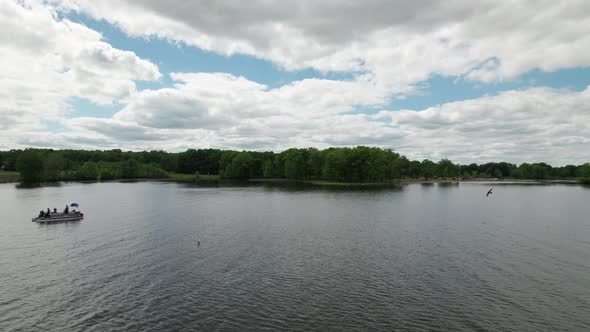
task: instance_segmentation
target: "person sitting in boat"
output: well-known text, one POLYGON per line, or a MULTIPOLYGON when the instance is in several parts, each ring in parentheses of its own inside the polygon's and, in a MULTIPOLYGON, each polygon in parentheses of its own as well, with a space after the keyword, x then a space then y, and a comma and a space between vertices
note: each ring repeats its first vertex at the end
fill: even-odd
POLYGON ((66 205, 64 210, 64 214, 68 214, 69 210, 68 206, 66 205))
POLYGON ((53 213, 57 213, 57 209, 55 207, 53 210, 53 213))
POLYGON ((46 216, 50 216, 50 210, 51 209, 47 208, 46 216))
POLYGON ((45 215, 44 211, 42 210, 41 209, 39 216, 39 218, 43 218, 45 215))

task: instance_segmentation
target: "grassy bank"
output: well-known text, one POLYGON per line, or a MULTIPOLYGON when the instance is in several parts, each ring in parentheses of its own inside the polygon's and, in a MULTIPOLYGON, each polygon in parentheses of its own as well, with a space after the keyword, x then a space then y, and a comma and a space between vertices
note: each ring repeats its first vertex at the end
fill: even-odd
POLYGON ((19 173, 17 172, 0 172, 0 183, 15 182, 17 182, 19 179, 19 173))

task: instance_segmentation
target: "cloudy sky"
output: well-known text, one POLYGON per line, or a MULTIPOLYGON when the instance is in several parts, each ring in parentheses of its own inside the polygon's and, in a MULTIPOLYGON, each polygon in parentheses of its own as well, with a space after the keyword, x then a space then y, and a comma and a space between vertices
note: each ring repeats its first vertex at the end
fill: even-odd
POLYGON ((544 161, 557 165, 590 162, 590 0, 553 1, 389 0, 346 1, 320 0, 277 1, 91 0, 0 0, 0 149, 35 147, 101 149, 162 149, 172 151, 206 147, 278 151, 290 147, 316 147, 368 145, 391 148, 413 159, 450 159, 460 162, 509 161, 514 163, 544 161))

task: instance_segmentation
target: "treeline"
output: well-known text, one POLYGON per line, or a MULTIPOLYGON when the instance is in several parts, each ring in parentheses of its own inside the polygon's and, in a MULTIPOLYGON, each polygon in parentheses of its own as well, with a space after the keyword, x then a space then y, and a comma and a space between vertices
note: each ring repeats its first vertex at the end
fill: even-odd
POLYGON ((553 167, 545 163, 525 163, 518 165, 505 162, 492 162, 481 164, 474 163, 466 165, 457 164, 445 158, 437 162, 426 159, 421 161, 411 160, 389 149, 359 146, 352 148, 332 148, 320 150, 314 148, 298 149, 291 149, 278 153, 267 152, 227 151, 223 153, 219 162, 219 175, 224 178, 282 178, 298 180, 322 180, 344 182, 384 182, 407 178, 417 179, 446 178, 505 178, 528 179, 559 179, 590 178, 590 164, 553 167))
POLYGON ((352 148, 332 148, 320 150, 314 148, 290 149, 280 152, 233 151, 213 149, 192 149, 178 153, 158 151, 127 152, 119 150, 98 151, 35 149, 0 151, 0 164, 4 170, 20 172, 22 180, 28 182, 63 180, 96 180, 154 178, 167 178, 173 173, 218 175, 226 179, 279 178, 298 180, 322 180, 338 182, 390 182, 405 178, 494 178, 549 179, 580 178, 587 182, 590 177, 590 164, 553 167, 545 163, 525 163, 518 165, 502 162, 463 165, 444 159, 436 162, 427 159, 422 161, 411 160, 389 149, 359 146, 352 148))
POLYGON ((85 156, 67 151, 40 150, 29 149, 22 151, 14 150, 7 152, 0 152, 6 170, 15 170, 20 172, 22 182, 34 182, 68 180, 101 180, 124 179, 153 178, 166 178, 168 174, 159 164, 151 162, 143 163, 134 158, 118 158, 112 159, 106 154, 102 158, 85 156))

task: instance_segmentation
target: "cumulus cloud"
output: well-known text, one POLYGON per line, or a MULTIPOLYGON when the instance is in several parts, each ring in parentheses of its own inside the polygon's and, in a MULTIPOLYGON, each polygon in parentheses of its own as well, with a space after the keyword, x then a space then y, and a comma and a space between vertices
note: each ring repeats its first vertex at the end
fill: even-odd
POLYGON ((130 98, 123 109, 108 120, 87 118, 67 121, 72 128, 83 128, 97 132, 114 140, 131 141, 149 141, 152 136, 166 144, 167 139, 174 146, 190 146, 192 138, 202 146, 232 147, 281 148, 330 143, 325 139, 330 132, 335 136, 328 139, 334 142, 352 142, 351 132, 357 130, 358 137, 368 143, 377 141, 376 134, 381 130, 378 123, 365 121, 368 116, 361 114, 348 114, 358 106, 382 105, 385 101, 384 96, 367 87, 355 83, 316 79, 309 79, 272 89, 244 78, 222 73, 172 73, 172 78, 176 80, 175 87, 141 91, 130 98), (332 129, 326 133, 326 127, 332 129), (130 132, 125 135, 121 131, 130 132))
MULTIPOLYGON (((17 1, 1 0, 0 5, 0 124, 0 148, 5 149, 21 146, 40 145, 67 146, 72 144, 59 139, 60 134, 47 133, 46 121, 63 122, 65 114, 72 110, 67 100, 72 97, 84 98, 98 104, 108 104, 121 101, 136 93, 135 80, 158 80, 161 76, 157 66, 152 63, 137 56, 132 52, 117 49, 102 40, 101 34, 82 25, 74 23, 66 19, 58 19, 55 10, 35 1, 17 1)), ((81 137, 74 137, 79 141, 85 140, 81 137)))
POLYGON ((51 9, 35 2, 16 2, 3 0, 0 9, 0 70, 2 74, 0 78, 0 113, 5 117, 9 114, 30 115, 33 122, 43 116, 53 117, 63 113, 67 108, 67 98, 74 96, 84 98, 99 104, 108 104, 128 97, 135 92, 135 80, 158 80, 161 75, 156 65, 138 57, 132 52, 116 49, 103 41, 99 33, 86 27, 67 20, 58 20, 51 9))
POLYGON ((514 162, 543 161, 559 164, 570 162, 583 163, 590 159, 590 88, 580 92, 545 88, 509 91, 493 96, 445 104, 423 110, 381 111, 375 114, 350 113, 352 100, 364 100, 356 106, 379 105, 380 99, 367 97, 342 97, 356 93, 351 85, 351 90, 332 89, 333 82, 326 80, 311 80, 272 89, 244 79, 225 74, 174 74, 178 81, 174 88, 145 91, 134 96, 130 103, 111 120, 84 119, 82 124, 78 119, 76 125, 95 132, 123 145, 148 146, 150 140, 157 139, 165 148, 207 147, 268 150, 280 150, 292 147, 305 147, 352 146, 361 144, 393 148, 413 158, 420 159, 427 158, 434 159, 449 158, 463 162, 506 160, 514 162), (227 98, 233 94, 239 98, 227 98))
POLYGON ((507 160, 518 162, 546 161, 556 164, 567 162, 584 163, 590 159, 590 87, 581 92, 543 88, 535 88, 527 90, 509 91, 493 96, 445 104, 418 112, 409 110, 397 111, 383 111, 374 116, 381 119, 386 118, 404 134, 403 149, 416 158, 429 157, 440 158, 445 157, 462 161, 507 160))
POLYGON ((590 4, 586 1, 555 2, 546 0, 509 2, 452 0, 415 2, 374 0, 353 2, 304 0, 280 2, 252 1, 245 5, 229 1, 50 0, 45 2, 0 0, 0 72, 0 149, 21 146, 182 150, 191 147, 279 150, 291 147, 365 145, 391 147, 413 158, 449 158, 462 162, 500 160, 519 162, 540 160, 558 164, 590 161, 590 89, 581 92, 543 88, 509 91, 497 95, 445 104, 423 110, 383 110, 391 99, 415 92, 417 85, 435 74, 483 82, 510 80, 534 68, 548 71, 590 65, 590 37, 585 27, 590 25, 590 4), (160 38, 223 54, 246 54, 271 61, 287 70, 311 68, 324 72, 347 72, 351 78, 344 80, 309 78, 273 88, 229 73, 170 73, 173 86, 136 91, 136 80, 154 81, 162 77, 156 65, 130 52, 111 47, 98 32, 59 16, 72 9, 116 25, 130 36, 160 38), (98 104, 121 103, 122 109, 111 118, 67 118, 68 98, 75 96, 98 104), (49 119, 67 128, 60 132, 45 132, 43 121, 49 119))
POLYGON ((355 106, 384 104, 386 98, 368 85, 364 86, 356 82, 337 81, 320 79, 308 79, 296 82, 274 89, 243 78, 223 73, 174 73, 170 76, 177 82, 173 88, 167 88, 143 91, 132 98, 123 110, 115 115, 115 119, 136 122, 142 125, 158 128, 184 128, 217 129, 239 124, 245 121, 267 121, 276 117, 290 126, 289 118, 320 119, 330 115, 353 111, 355 106))
POLYGON ((416 2, 379 0, 363 1, 315 1, 311 0, 271 2, 259 0, 250 1, 245 5, 230 1, 201 1, 197 2, 144 0, 108 0, 102 1, 80 0, 54 0, 65 10, 77 10, 117 25, 129 35, 155 37, 177 41, 223 54, 242 53, 269 60, 289 69, 315 68, 321 71, 358 71, 367 73, 366 78, 376 80, 375 84, 386 87, 394 92, 405 92, 407 86, 426 79, 432 74, 451 75, 462 75, 469 79, 487 82, 513 78, 534 68, 550 71, 565 68, 590 65, 590 56, 585 51, 590 45, 590 36, 584 28, 590 24, 590 3, 583 0, 574 0, 565 2, 526 0, 514 2, 453 0, 449 1, 420 1, 416 2))

